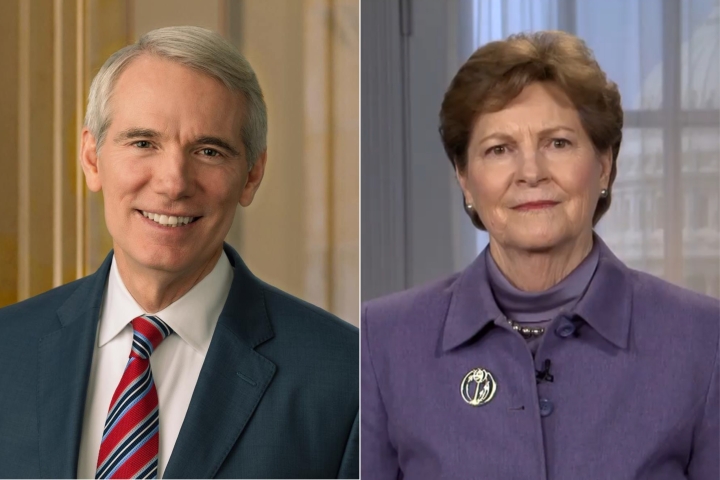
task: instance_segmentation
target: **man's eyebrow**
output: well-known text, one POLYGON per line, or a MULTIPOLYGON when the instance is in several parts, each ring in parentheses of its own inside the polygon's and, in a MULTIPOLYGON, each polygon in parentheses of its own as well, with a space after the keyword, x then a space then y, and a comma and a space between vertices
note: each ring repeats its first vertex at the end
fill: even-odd
POLYGON ((154 130, 145 128, 129 128, 118 133, 114 138, 114 143, 120 143, 129 140, 139 138, 148 138, 155 139, 160 137, 160 133, 154 130))
MULTIPOLYGON (((120 143, 134 139, 156 139, 161 137, 161 134, 156 130, 145 128, 130 128, 119 132, 114 138, 115 143, 120 143)), ((218 137, 210 136, 201 136, 194 140, 194 144, 211 145, 224 149, 229 152, 234 156, 239 156, 239 151, 228 142, 218 137)))
POLYGON ((229 152, 234 156, 237 156, 241 153, 228 142, 220 138, 211 136, 203 136, 196 139, 194 143, 197 144, 207 145, 211 145, 219 147, 229 152))

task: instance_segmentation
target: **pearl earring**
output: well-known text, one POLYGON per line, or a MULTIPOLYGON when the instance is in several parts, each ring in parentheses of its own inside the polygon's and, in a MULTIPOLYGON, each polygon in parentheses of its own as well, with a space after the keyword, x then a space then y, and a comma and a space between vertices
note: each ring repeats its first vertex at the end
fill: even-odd
POLYGON ((600 193, 600 196, 603 198, 607 198, 609 194, 609 190, 605 188, 603 188, 600 193))

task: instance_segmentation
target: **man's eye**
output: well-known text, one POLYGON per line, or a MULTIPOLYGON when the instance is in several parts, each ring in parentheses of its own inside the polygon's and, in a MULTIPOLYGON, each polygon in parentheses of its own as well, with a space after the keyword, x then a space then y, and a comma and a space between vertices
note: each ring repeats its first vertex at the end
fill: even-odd
POLYGON ((201 150, 202 154, 206 156, 213 157, 219 156, 220 154, 217 150, 210 148, 205 148, 201 150))
POLYGON ((151 146, 150 142, 142 140, 141 141, 137 141, 132 144, 133 145, 139 148, 143 149, 148 148, 151 146))

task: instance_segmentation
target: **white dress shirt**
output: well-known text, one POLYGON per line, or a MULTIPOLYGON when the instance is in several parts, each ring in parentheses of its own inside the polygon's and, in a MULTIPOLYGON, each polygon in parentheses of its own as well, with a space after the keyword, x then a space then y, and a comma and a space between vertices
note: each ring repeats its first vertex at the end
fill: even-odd
MULTIPOLYGON (((213 270, 182 297, 156 314, 173 329, 174 333, 164 340, 149 358, 159 400, 159 442, 158 479, 162 475, 169 459, 185 416, 219 317, 228 295, 234 274, 231 264, 223 251, 213 270)), ((78 478, 95 478, 96 465, 105 421, 113 394, 123 374, 131 350, 132 340, 132 320, 145 313, 126 288, 113 257, 102 306, 84 413, 78 468, 78 478)))

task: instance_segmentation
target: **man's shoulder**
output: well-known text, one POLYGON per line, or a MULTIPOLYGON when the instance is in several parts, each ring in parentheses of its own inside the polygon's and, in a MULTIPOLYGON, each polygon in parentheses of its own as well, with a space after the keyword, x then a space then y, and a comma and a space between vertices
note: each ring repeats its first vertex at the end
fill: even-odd
POLYGON ((47 291, 17 303, 0 308, 0 331, 8 333, 15 331, 22 331, 27 333, 42 332, 50 326, 54 328, 57 324, 57 310, 75 293, 90 280, 86 277, 47 291))
POLYGON ((299 382, 306 386, 313 385, 317 386, 316 393, 323 392, 352 391, 357 388, 357 377, 359 369, 359 337, 357 327, 322 309, 277 288, 261 282, 266 312, 273 332, 273 338, 258 347, 257 351, 273 361, 285 374, 282 378, 286 381, 299 382), (334 379, 334 381, 317 384, 317 378, 334 379))
POLYGON ((263 290, 267 311, 276 334, 281 330, 287 329, 291 331, 302 330, 302 334, 332 342, 351 343, 357 344, 358 331, 357 327, 318 307, 266 283, 260 282, 263 290))
MULTIPOLYGON (((225 244, 224 248, 230 262, 235 269, 236 278, 232 283, 241 289, 248 287, 253 290, 258 289, 261 293, 264 310, 267 314, 276 340, 291 335, 296 335, 298 340, 306 339, 311 342, 336 343, 344 345, 358 345, 358 331, 357 327, 314 305, 263 281, 252 273, 245 264, 240 256, 232 246, 225 244), (238 275, 242 282, 236 283, 238 275)), ((231 295, 243 293, 231 290, 231 295)))

